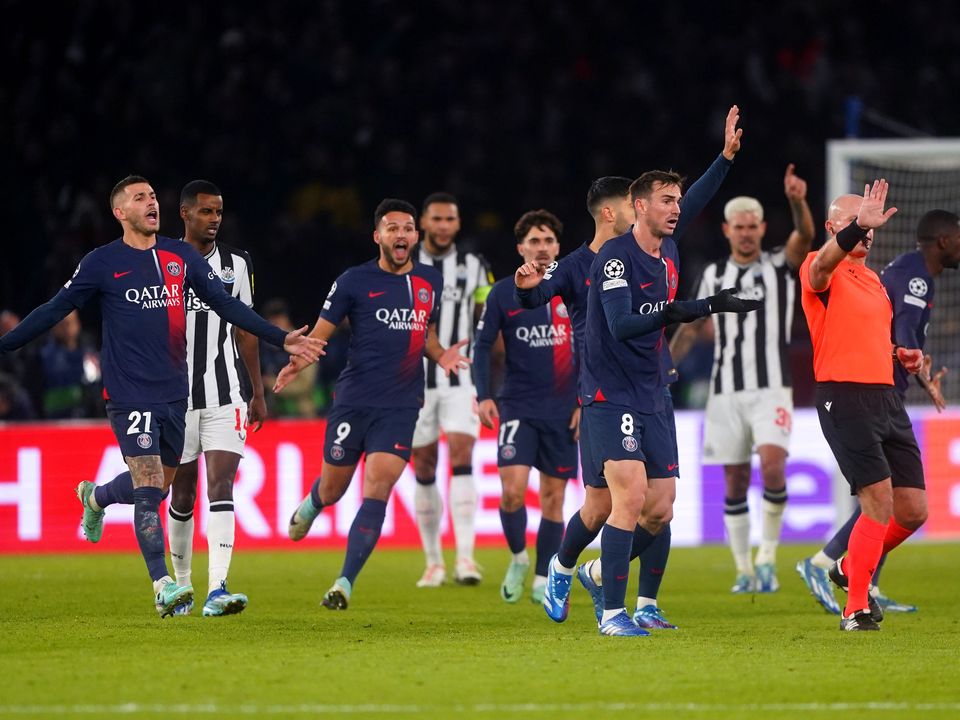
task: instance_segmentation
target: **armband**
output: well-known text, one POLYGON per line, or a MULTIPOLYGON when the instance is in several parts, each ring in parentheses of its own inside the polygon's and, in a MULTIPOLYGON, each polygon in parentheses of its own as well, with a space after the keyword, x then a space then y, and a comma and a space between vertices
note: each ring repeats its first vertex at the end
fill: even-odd
POLYGON ((857 225, 855 220, 846 227, 841 230, 835 237, 837 243, 841 249, 848 253, 852 251, 860 241, 867 239, 867 231, 857 225))

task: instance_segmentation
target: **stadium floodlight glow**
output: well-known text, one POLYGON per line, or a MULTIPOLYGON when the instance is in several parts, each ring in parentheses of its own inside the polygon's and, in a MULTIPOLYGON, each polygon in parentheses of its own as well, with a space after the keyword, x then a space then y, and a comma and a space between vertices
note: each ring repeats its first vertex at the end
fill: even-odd
MULTIPOLYGON (((912 139, 856 139, 832 140, 827 142, 827 202, 844 193, 862 193, 865 184, 877 178, 886 178, 890 184, 888 206, 898 207, 898 212, 878 234, 868 257, 868 265, 878 273, 899 254, 916 249, 916 226, 924 212, 937 208, 960 213, 960 138, 916 138, 912 139)), ((937 279, 933 310, 924 351, 932 356, 935 367, 946 366, 951 369, 942 388, 945 399, 950 403, 960 402, 960 385, 955 378, 960 374, 960 344, 956 341, 960 332, 960 271, 947 270, 937 279)), ((929 405, 929 397, 920 387, 912 382, 907 397, 910 404, 929 405)))

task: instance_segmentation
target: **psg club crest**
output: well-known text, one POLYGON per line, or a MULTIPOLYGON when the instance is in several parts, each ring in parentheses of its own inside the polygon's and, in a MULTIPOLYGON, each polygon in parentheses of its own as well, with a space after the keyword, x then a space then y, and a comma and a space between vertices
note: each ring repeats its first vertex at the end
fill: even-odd
POLYGON ((151 447, 153 443, 153 440, 151 435, 147 433, 141 433, 137 438, 137 443, 141 449, 147 449, 151 447))
POLYGON ((614 258, 606 262, 604 266, 604 272, 605 276, 611 279, 619 279, 624 273, 624 263, 618 259, 614 258))
POLYGON ((330 455, 333 460, 341 460, 345 457, 345 452, 342 446, 334 444, 330 449, 330 455))
POLYGON ((181 275, 181 266, 173 260, 166 265, 166 269, 169 274, 175 277, 181 275))
POLYGON ((631 436, 627 436, 622 439, 622 444, 625 450, 629 452, 634 452, 637 450, 638 446, 637 440, 631 436))
POLYGON ((430 299, 430 295, 429 291, 425 288, 420 288, 418 291, 418 298, 420 302, 424 303, 428 303, 430 299))
POLYGON ((514 445, 508 444, 503 446, 500 450, 501 457, 505 460, 511 460, 516 457, 516 449, 514 445))
POLYGON ((563 303, 557 304, 556 311, 557 315, 562 318, 568 318, 568 311, 566 307, 563 303))

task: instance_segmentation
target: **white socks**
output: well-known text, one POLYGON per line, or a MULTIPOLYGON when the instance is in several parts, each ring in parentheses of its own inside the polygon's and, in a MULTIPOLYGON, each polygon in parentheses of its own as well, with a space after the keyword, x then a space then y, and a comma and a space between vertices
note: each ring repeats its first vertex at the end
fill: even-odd
POLYGON ((784 513, 786 502, 774 503, 765 498, 762 501, 762 514, 763 512, 761 543, 755 559, 756 565, 776 563, 776 553, 781 534, 784 513))
POLYGON ((475 522, 478 503, 478 496, 472 473, 462 475, 454 475, 451 479, 449 497, 450 510, 456 539, 457 558, 473 558, 475 539, 475 522))
POLYGON ((207 529, 207 534, 209 553, 209 568, 208 591, 212 591, 220 588, 221 583, 226 581, 232 556, 235 534, 235 517, 233 500, 211 501, 207 529))
POLYGON ((754 569, 751 557, 750 534, 750 522, 749 513, 744 512, 737 514, 724 514, 724 523, 729 539, 731 549, 738 574, 754 576, 754 569))
POLYGON ((191 585, 191 571, 194 525, 193 510, 188 513, 180 513, 171 506, 169 510, 168 531, 171 559, 178 586, 184 586, 191 585))
POLYGON ((440 494, 436 483, 424 484, 417 482, 415 492, 415 514, 426 559, 427 565, 444 565, 442 554, 440 532, 443 508, 440 494))
POLYGON ((835 558, 830 558, 823 550, 819 550, 811 559, 811 563, 817 567, 828 571, 834 564, 836 560, 835 558))
POLYGON ((556 573, 568 576, 572 576, 577 568, 567 568, 560 563, 558 558, 554 557, 552 561, 553 568, 556 573))

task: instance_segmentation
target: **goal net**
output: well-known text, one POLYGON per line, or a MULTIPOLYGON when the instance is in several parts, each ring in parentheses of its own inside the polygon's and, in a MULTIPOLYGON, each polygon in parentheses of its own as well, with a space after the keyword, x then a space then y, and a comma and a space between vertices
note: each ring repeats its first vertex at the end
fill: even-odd
MULTIPOLYGON (((897 206, 898 212, 878 234, 868 257, 868 265, 879 273, 896 255, 916 249, 916 227, 922 215, 931 209, 942 209, 960 214, 960 139, 879 139, 875 140, 836 140, 827 142, 827 201, 843 193, 862 193, 865 184, 877 178, 886 178, 890 184, 888 206, 897 206)), ((924 351, 932 356, 934 368, 946 366, 950 371, 941 385, 945 398, 951 405, 960 401, 960 270, 946 270, 935 280, 936 292, 924 351)), ((912 382, 907 398, 908 404, 929 405, 929 398, 919 386, 912 382)))

